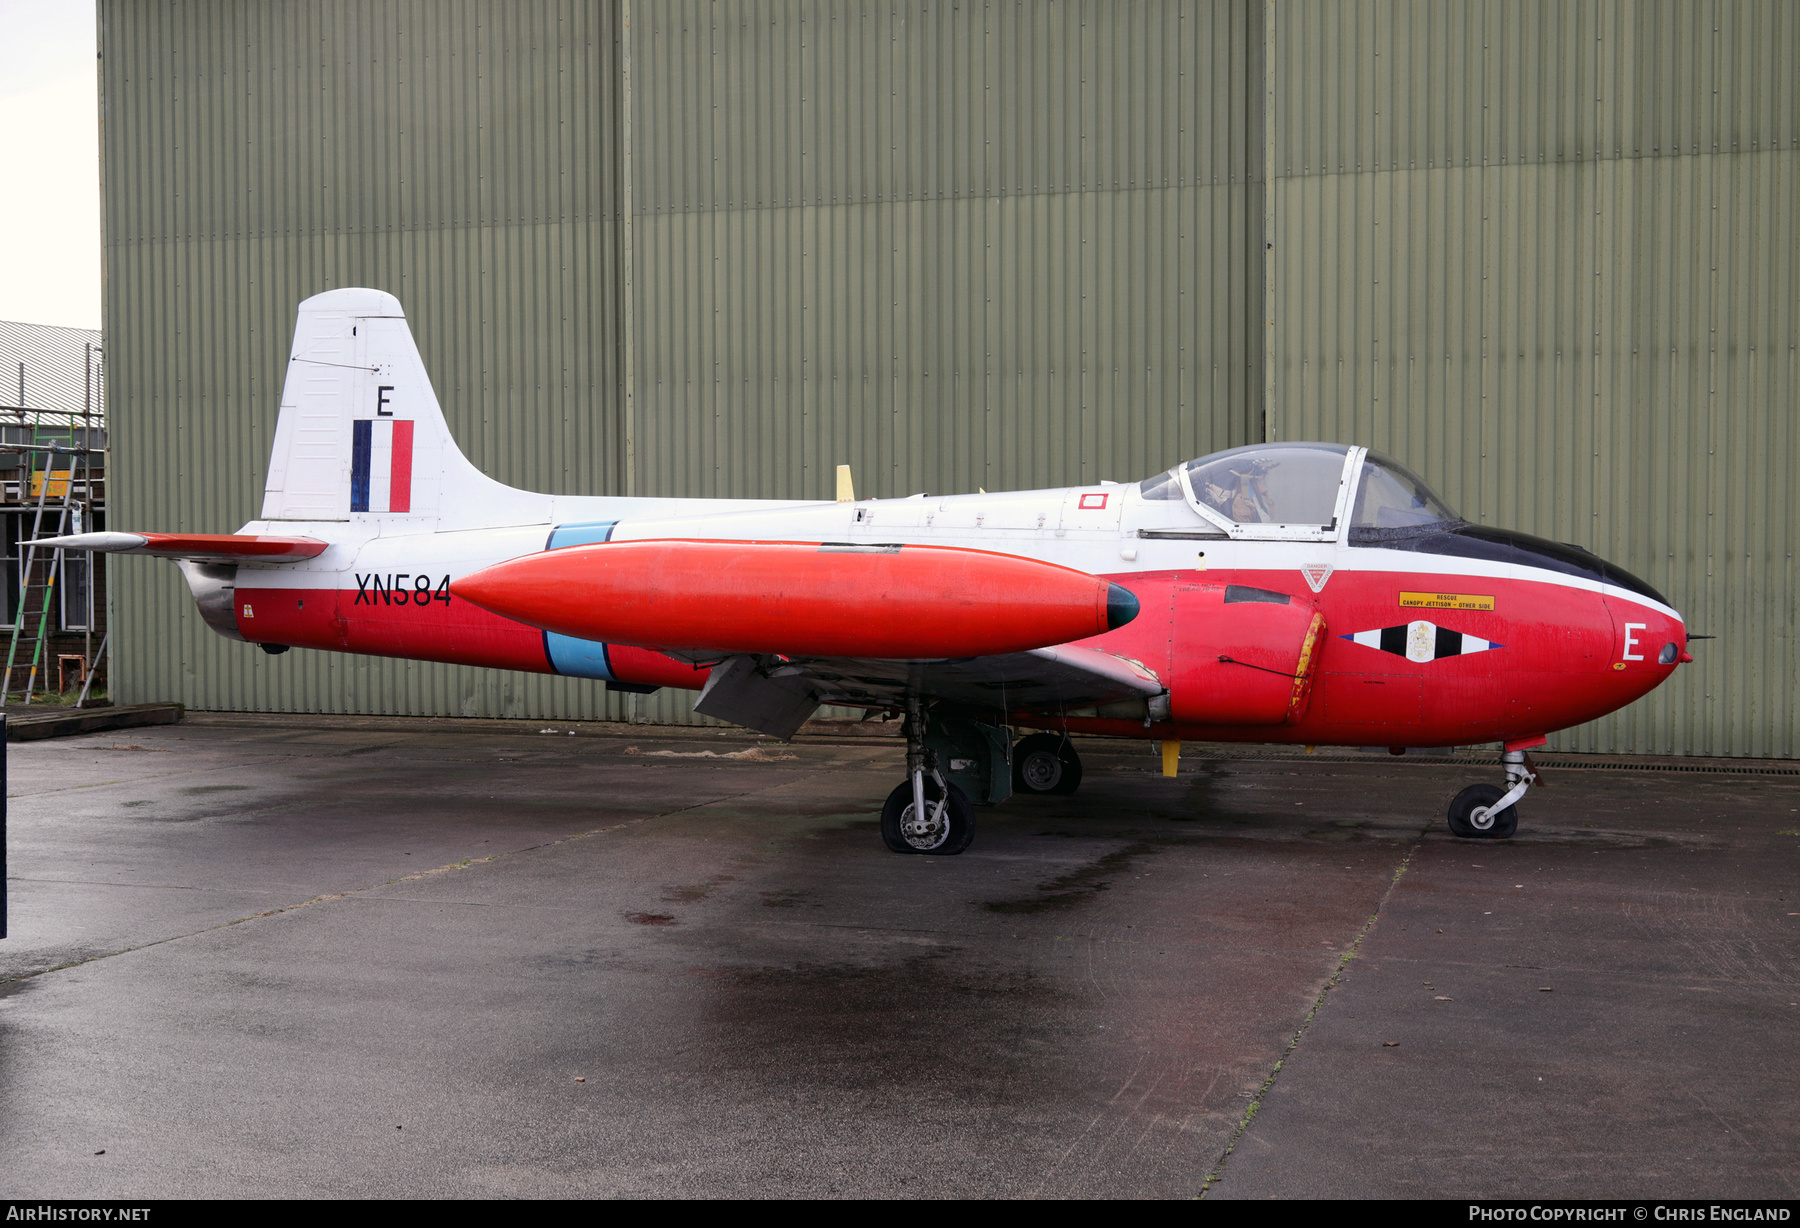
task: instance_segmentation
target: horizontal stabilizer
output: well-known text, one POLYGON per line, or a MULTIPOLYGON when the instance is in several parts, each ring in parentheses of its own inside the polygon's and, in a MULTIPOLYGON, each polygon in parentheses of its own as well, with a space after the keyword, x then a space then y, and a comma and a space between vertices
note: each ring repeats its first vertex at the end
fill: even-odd
POLYGON ((242 563, 276 563, 300 561, 316 557, 327 549, 330 543, 315 538, 244 534, 200 534, 93 532, 23 543, 33 547, 138 555, 209 562, 242 563))

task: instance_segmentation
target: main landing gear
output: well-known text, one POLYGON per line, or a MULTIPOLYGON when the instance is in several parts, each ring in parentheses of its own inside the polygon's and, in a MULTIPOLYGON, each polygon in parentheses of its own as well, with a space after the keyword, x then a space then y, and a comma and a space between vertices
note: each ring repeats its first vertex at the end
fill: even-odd
POLYGON ((1074 793, 1082 780, 1082 766, 1080 758, 1065 734, 1041 732, 1022 738, 1013 749, 1013 783, 1015 791, 1020 793, 1066 795, 1074 793))
POLYGON ((1504 789, 1491 784, 1476 784, 1463 789, 1451 802, 1448 813, 1448 824, 1453 835, 1463 838, 1507 839, 1515 833, 1518 822, 1516 803, 1531 785, 1539 783, 1538 775, 1523 750, 1506 750, 1501 757, 1509 788, 1504 789))
POLYGON ((926 717, 919 699, 909 697, 903 732, 907 742, 907 778, 889 794, 881 813, 881 834, 888 849, 893 852, 938 855, 960 854, 970 846, 975 830, 973 807, 963 789, 945 779, 938 765, 938 755, 925 745, 926 717))
POLYGON ((974 807, 999 804, 1014 792, 1071 795, 1081 782, 1081 760, 1064 734, 1035 733, 1013 745, 1007 729, 952 710, 931 713, 917 697, 908 699, 902 731, 907 743, 907 779, 891 792, 882 808, 881 829, 884 842, 892 852, 943 855, 959 854, 971 845, 975 830, 974 807))

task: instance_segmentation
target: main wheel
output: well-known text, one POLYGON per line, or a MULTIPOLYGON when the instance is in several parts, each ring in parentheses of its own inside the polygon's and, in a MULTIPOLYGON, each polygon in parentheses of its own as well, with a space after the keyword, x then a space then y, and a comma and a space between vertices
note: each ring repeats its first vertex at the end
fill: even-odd
POLYGON ((965 851, 973 840, 975 827, 973 807, 965 793, 954 784, 949 784, 947 804, 940 811, 936 805, 941 795, 935 780, 927 776, 925 787, 927 815, 923 821, 916 821, 911 780, 904 781, 889 794, 882 811, 881 830, 884 843, 892 852, 938 855, 955 855, 965 851))
POLYGON ((1015 746, 1013 756, 1014 789, 1022 793, 1067 795, 1075 792, 1082 780, 1082 766, 1078 754, 1063 735, 1048 733, 1036 733, 1026 737, 1015 746))
POLYGON ((1516 804, 1495 813, 1492 808, 1505 794, 1505 790, 1490 784, 1478 784, 1467 787, 1456 795, 1449 807, 1448 824, 1453 834, 1462 838, 1506 839, 1516 832, 1518 820, 1516 804))

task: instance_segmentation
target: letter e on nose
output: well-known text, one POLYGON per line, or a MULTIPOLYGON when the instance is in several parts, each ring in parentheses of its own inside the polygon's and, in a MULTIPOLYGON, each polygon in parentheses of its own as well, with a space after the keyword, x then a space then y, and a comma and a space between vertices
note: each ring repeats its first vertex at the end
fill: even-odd
POLYGON ((1647 629, 1647 624, 1639 623, 1624 623, 1624 630, 1625 634, 1622 659, 1628 661, 1642 661, 1645 657, 1640 653, 1635 653, 1631 650, 1639 646, 1634 632, 1647 629))

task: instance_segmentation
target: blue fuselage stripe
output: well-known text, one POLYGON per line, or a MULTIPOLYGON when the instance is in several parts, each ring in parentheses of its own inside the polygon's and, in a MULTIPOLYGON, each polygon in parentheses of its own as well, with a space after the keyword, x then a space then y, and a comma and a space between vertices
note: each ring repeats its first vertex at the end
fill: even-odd
MULTIPOLYGON (((552 668, 561 675, 611 681, 617 680, 611 670, 607 647, 604 643, 576 638, 552 632, 544 632, 544 643, 546 656, 552 668)), ((603 543, 609 540, 616 521, 556 525, 546 541, 546 550, 582 545, 603 543)))

